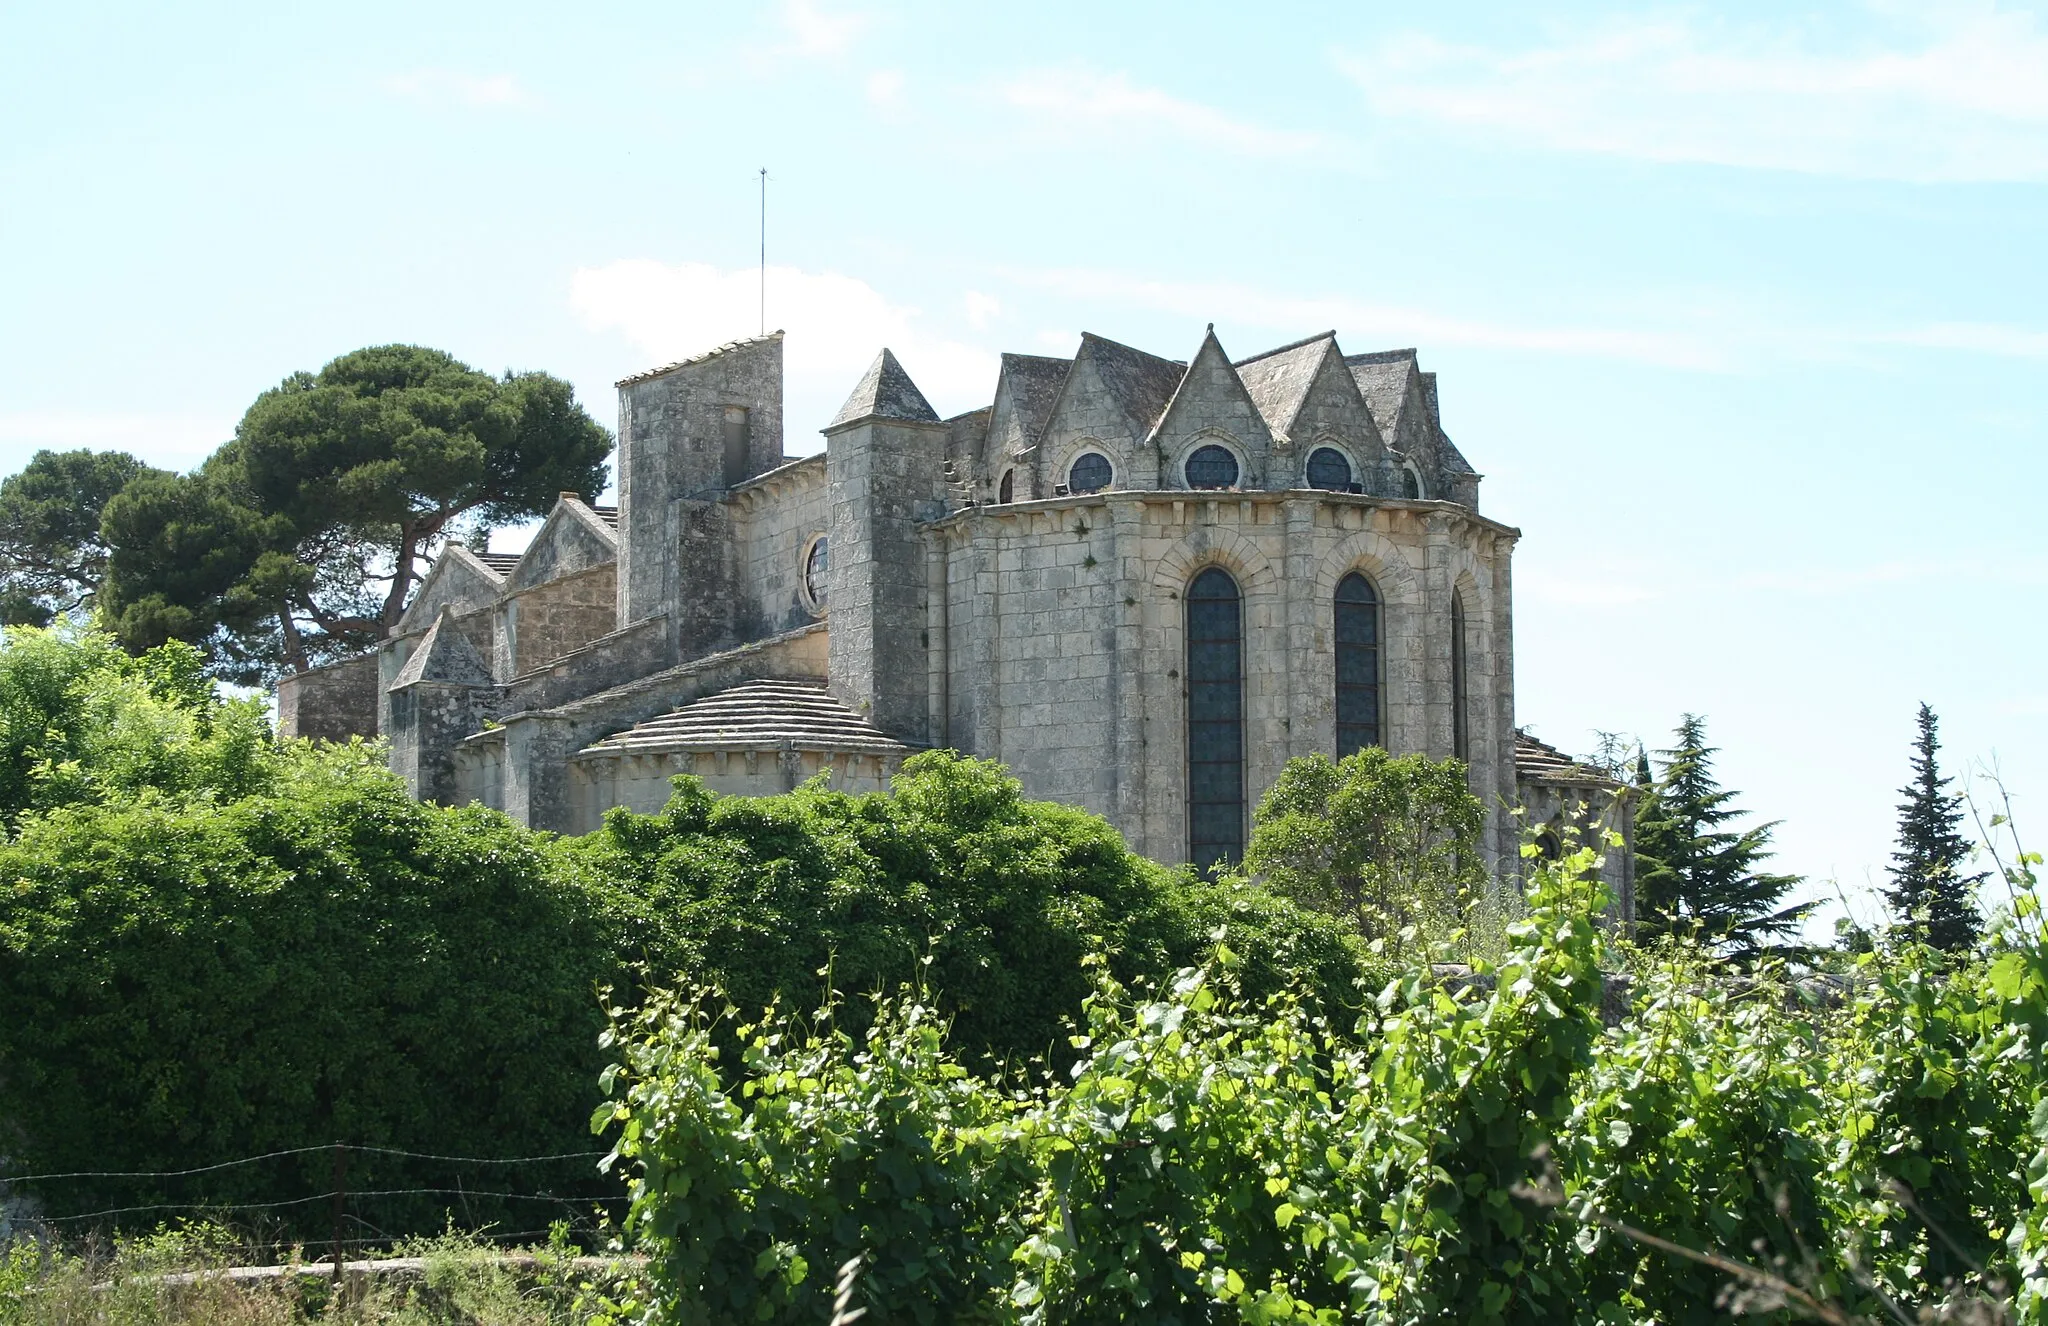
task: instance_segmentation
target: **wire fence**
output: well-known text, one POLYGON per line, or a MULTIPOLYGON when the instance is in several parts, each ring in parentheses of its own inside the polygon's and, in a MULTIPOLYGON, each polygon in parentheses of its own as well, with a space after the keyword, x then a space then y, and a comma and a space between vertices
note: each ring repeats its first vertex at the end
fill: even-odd
MULTIPOLYGON (((624 1194, 614 1182, 604 1191, 594 1163, 608 1153, 597 1149, 513 1157, 466 1156, 385 1146, 337 1142, 295 1147, 176 1170, 80 1170, 0 1175, 0 1204, 27 1188, 40 1205, 52 1208, 23 1221, 57 1231, 131 1228, 140 1218, 161 1221, 181 1215, 218 1221, 252 1216, 307 1230, 325 1204, 324 1239, 338 1265, 349 1248, 389 1245, 417 1231, 423 1215, 437 1206, 448 1224, 462 1211, 467 1236, 498 1243, 551 1236, 559 1220, 592 1232, 623 1209, 624 1194), (71 1211, 62 1199, 65 1189, 97 1196, 127 1185, 171 1188, 263 1164, 322 1156, 329 1160, 329 1178, 314 1191, 262 1200, 233 1200, 197 1193, 184 1200, 161 1192, 137 1193, 142 1200, 71 1211), (497 1186, 464 1184, 460 1170, 468 1166, 488 1173, 572 1163, 585 1162, 583 1176, 565 1186, 579 1191, 513 1191, 497 1186), (439 1168, 443 1180, 408 1186, 350 1186, 347 1167, 351 1156, 401 1162, 409 1172, 439 1168), (493 1216, 501 1206, 549 1220, 548 1228, 507 1230, 493 1216), (392 1221, 389 1211, 402 1198, 407 1216, 392 1221), (372 1218, 383 1206, 389 1228, 372 1218)), ((293 1188, 280 1175, 276 1187, 293 1188)))

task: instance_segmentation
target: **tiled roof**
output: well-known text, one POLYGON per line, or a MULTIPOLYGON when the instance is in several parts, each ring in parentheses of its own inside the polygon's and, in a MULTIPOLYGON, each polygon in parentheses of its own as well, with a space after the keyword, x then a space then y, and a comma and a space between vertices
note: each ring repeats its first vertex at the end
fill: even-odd
POLYGON ((511 573, 521 560, 521 554, 482 552, 472 551, 471 555, 478 561, 501 578, 511 573))
POLYGON ((608 528, 617 533, 619 526, 619 508, 615 506, 604 506, 592 505, 590 508, 608 528))
POLYGON ((735 349, 782 339, 785 333, 779 329, 775 332, 751 338, 744 338, 723 344, 700 354, 620 379, 614 385, 619 388, 652 379, 681 368, 703 362, 735 349))
POLYGON ((1072 364, 1070 359, 1006 353, 1002 357, 1002 370, 1025 444, 1034 445, 1043 431, 1057 400, 1059 389, 1072 364))
POLYGON ((1517 778, 1533 781, 1584 783, 1615 786, 1614 780, 1599 771, 1579 763, 1559 750, 1518 728, 1515 735, 1515 757, 1517 778))
POLYGON ((1416 358, 1416 350, 1410 348, 1345 356, 1345 363, 1350 367, 1377 425, 1391 443, 1395 435, 1416 358))
POLYGON ((745 683, 705 697, 588 746, 581 754, 633 754, 675 751, 767 750, 796 749, 884 754, 908 752, 908 747, 885 734, 867 719, 830 695, 823 684, 797 681, 767 680, 745 683))
POLYGON ((1105 387, 1126 414, 1139 438, 1147 436, 1158 422, 1187 371, 1187 364, 1163 358, 1084 332, 1082 354, 1090 356, 1105 387))
POLYGON ((1277 437, 1286 437, 1335 338, 1334 332, 1326 332, 1237 363, 1234 367, 1269 428, 1277 437))

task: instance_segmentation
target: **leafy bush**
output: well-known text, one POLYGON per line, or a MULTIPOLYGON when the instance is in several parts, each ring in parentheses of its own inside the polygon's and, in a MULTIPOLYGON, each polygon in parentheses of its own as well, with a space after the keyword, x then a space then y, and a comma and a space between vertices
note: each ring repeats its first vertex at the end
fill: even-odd
POLYGON ((1680 1322, 1744 1311, 1782 1321, 1802 1309, 1844 1321, 1896 1306, 1905 1318, 1999 1321, 2006 1289, 2021 1322, 2048 1321, 2048 1058, 2037 1051, 2048 995, 2038 929, 2015 928, 1989 965, 1936 982, 1932 1005, 1885 977, 1845 1015, 1800 1003, 1767 976, 1726 988, 1681 965, 1647 982, 1632 1020, 1601 1030, 1599 895, 1588 850, 1554 866, 1532 864, 1528 917, 1512 928, 1513 952, 1481 982, 1448 983, 1419 963, 1384 990, 1356 1039, 1335 1035, 1290 994, 1254 1002, 1233 987, 1243 961, 1226 946, 1158 991, 1124 985, 1100 965, 1072 1075, 1029 1085, 975 1079, 948 1058, 923 1005, 886 1002, 865 1036, 776 1014, 747 1029, 737 1072, 721 1065, 715 999, 668 1000, 615 1022, 614 1102, 595 1119, 633 1181, 629 1229, 647 1250, 664 1320, 825 1321, 834 1267, 858 1260, 855 1295, 877 1320, 929 1319, 939 1298, 960 1321, 1680 1322), (1937 1117, 1929 1108, 1968 1076, 2006 1103, 1937 1117), (1976 1255, 2009 1230, 2010 1263, 1984 1267, 1976 1255), (2025 1154, 2031 1188, 1989 1171, 2025 1154), (1944 1016, 1947 1035, 1914 1042, 1911 1028, 1944 1016), (1948 1267, 1928 1258, 1941 1238, 1954 1238, 1948 1267), (1906 1230, 1899 1217, 1924 1214, 1941 1228, 1906 1230))
MULTIPOLYGON (((1339 927, 1251 885, 1201 882, 1133 855, 1106 820, 1077 808, 1023 799, 1020 785, 993 763, 932 751, 908 760, 890 795, 849 796, 810 784, 788 795, 755 799, 717 797, 686 776, 660 815, 610 811, 603 829, 570 846, 586 873, 638 899, 627 943, 660 983, 675 977, 716 985, 741 1008, 813 1009, 831 983, 859 994, 923 984, 950 1025, 952 1044, 970 1060, 1067 1058, 1066 1027, 1091 989, 1082 960, 1099 949, 1120 979, 1161 978, 1199 958, 1220 925, 1248 959, 1244 982, 1261 995, 1300 978, 1322 1008, 1356 1007, 1359 960, 1339 927)), ((866 1008, 854 1004, 841 1012, 858 1032, 866 1008)))
MULTIPOLYGON (((413 802, 400 781, 355 748, 294 747, 274 757, 270 784, 234 802, 78 804, 30 817, 0 852, 0 1105, 14 1171, 173 1170, 335 1140, 429 1152, 505 1157, 575 1151, 598 1068, 596 990, 616 969, 604 900, 557 869, 548 842, 481 808, 452 811, 413 802)), ((331 1160, 325 1153, 224 1171, 174 1185, 70 1182, 44 1191, 58 1213, 176 1201, 278 1201, 326 1190, 331 1160)), ((365 1156, 350 1160, 352 1188, 449 1187, 446 1169, 365 1156)), ((446 1200, 378 1206, 385 1230, 439 1226, 446 1200)), ((530 1193, 565 1176, 554 1169, 497 1176, 530 1193)), ((318 1205, 281 1209, 281 1215, 326 1218, 318 1205)))

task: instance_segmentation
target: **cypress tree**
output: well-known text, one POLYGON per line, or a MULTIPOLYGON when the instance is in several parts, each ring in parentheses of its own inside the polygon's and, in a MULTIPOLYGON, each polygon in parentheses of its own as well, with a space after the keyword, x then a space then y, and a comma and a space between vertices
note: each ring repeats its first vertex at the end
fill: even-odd
POLYGON ((1747 814, 1732 805, 1738 793, 1721 788, 1710 773, 1715 749, 1705 745, 1703 719, 1684 714, 1672 748, 1659 751, 1661 771, 1639 806, 1636 829, 1638 929, 1650 936, 1675 935, 1696 938, 1735 958, 1751 958, 1794 933, 1811 903, 1785 904, 1785 895, 1802 882, 1799 876, 1761 872, 1756 867, 1771 855, 1769 842, 1776 820, 1738 832, 1724 825, 1747 814))
POLYGON ((1980 929, 1975 896, 1987 873, 1965 874, 1972 847, 1960 830, 1964 815, 1963 798, 1946 790, 1954 780, 1940 775, 1937 760, 1937 716, 1923 701, 1917 715, 1918 734, 1910 764, 1913 779, 1900 792, 1906 798, 1899 806, 1898 851, 1893 853, 1892 882, 1884 893, 1901 926, 1918 931, 1930 945, 1953 953, 1969 948, 1980 929))

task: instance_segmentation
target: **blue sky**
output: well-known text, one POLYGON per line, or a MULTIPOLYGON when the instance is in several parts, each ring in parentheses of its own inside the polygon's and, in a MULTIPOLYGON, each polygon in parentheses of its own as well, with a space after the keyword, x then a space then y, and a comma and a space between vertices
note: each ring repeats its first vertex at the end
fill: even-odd
POLYGON ((2037 833, 2048 833, 2043 605, 2048 549, 2036 512, 2048 474, 2048 14, 1997 5, 1630 7, 1063 4, 999 7, 810 1, 746 6, 7 6, 0 31, 0 466, 12 471, 38 446, 121 446, 163 465, 196 464, 262 388, 362 343, 432 343, 484 368, 548 368, 609 421, 614 378, 756 329, 757 169, 769 169, 767 322, 790 329, 791 451, 803 451, 879 344, 890 344, 943 412, 986 400, 998 350, 1067 351, 1082 328, 1184 358, 1211 320, 1235 355, 1335 326, 1349 350, 1415 345, 1441 377, 1445 425, 1486 478, 1484 509, 1526 531, 1517 556, 1518 715, 1545 739, 1583 751, 1598 728, 1662 737, 1683 710, 1707 714, 1725 781, 1780 828, 1781 865, 1860 893, 1884 868, 1915 703, 1936 705, 1954 767, 1996 761, 2037 833))

